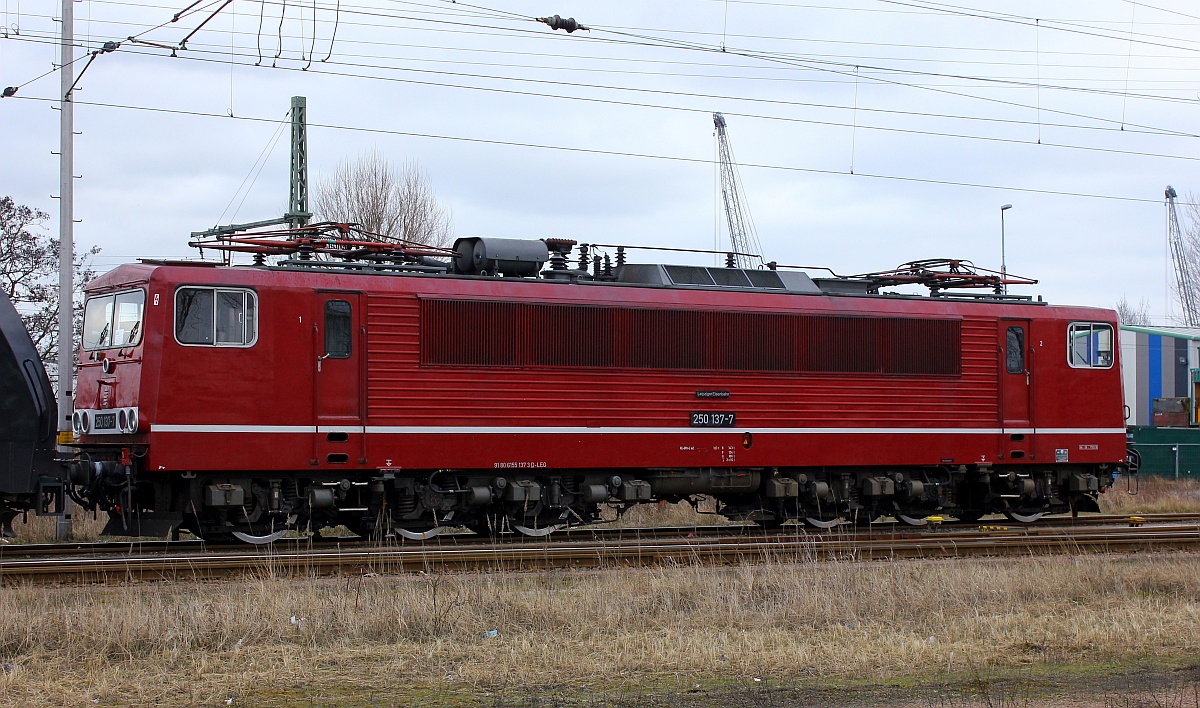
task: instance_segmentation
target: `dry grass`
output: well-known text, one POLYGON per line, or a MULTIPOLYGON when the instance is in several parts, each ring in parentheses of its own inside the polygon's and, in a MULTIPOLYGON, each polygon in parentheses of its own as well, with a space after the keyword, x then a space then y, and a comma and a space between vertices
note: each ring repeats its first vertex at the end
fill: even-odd
MULTIPOLYGON (((40 543, 55 542, 56 517, 39 517, 30 512, 25 518, 17 517, 12 525, 16 536, 9 540, 14 543, 40 543)), ((73 540, 82 541, 93 541, 98 538, 107 521, 107 515, 101 514, 94 518, 92 514, 76 508, 73 522, 73 540)))
POLYGON ((715 513, 716 501, 711 498, 705 498, 695 507, 686 502, 672 503, 660 502, 656 504, 640 504, 629 509, 618 518, 614 509, 604 509, 602 518, 611 520, 605 522, 605 526, 616 528, 691 527, 723 525, 731 523, 726 517, 715 513))
POLYGON ((1200 513, 1200 479, 1183 479, 1176 481, 1172 479, 1154 476, 1142 476, 1131 481, 1123 476, 1108 492, 1100 497, 1100 508, 1105 513, 1123 514, 1128 513, 1200 513), (1131 485, 1136 494, 1129 493, 1131 485))
POLYGON ((1200 560, 1188 554, 1141 557, 1076 557, 876 563, 764 564, 719 568, 697 566, 524 574, 380 576, 299 580, 269 576, 224 583, 51 588, 12 586, 0 593, 0 661, 13 665, 0 676, 0 693, 8 703, 93 704, 212 704, 230 697, 240 704, 457 702, 471 705, 544 687, 565 690, 662 692, 764 685, 950 680, 984 671, 1043 672, 1068 663, 1102 672, 1143 661, 1188 664, 1200 653, 1200 560))

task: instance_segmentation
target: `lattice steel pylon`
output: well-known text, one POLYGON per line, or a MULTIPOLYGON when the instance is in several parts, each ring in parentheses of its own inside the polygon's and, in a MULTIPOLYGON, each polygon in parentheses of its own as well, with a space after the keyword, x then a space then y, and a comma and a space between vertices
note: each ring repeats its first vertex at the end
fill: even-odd
POLYGON ((1176 291, 1178 300, 1182 310, 1181 316, 1185 325, 1191 327, 1200 327, 1200 280, 1187 243, 1184 238, 1177 214, 1176 203, 1177 193, 1169 184, 1165 191, 1165 200, 1167 215, 1167 236, 1176 278, 1176 291))
POLYGON ((308 178, 307 131, 306 97, 294 96, 291 100, 291 146, 289 192, 289 209, 284 219, 292 228, 299 228, 308 224, 312 215, 308 208, 308 193, 309 189, 308 178))
POLYGON ((713 119, 717 135, 721 190, 734 263, 740 268, 752 268, 754 257, 759 257, 762 251, 749 211, 728 138, 726 122, 721 113, 713 113, 713 119))

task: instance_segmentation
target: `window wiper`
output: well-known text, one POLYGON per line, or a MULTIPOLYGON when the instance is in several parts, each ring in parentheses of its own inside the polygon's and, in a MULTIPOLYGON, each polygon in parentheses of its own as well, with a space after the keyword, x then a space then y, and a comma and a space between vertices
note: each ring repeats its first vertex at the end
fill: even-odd
POLYGON ((131 328, 127 337, 126 344, 131 344, 135 341, 139 327, 140 327, 141 322, 139 319, 131 328))

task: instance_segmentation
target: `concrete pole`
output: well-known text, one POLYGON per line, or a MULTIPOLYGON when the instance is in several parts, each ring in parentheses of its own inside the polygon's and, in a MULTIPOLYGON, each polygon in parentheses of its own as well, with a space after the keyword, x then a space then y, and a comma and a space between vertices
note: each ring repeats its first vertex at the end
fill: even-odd
MULTIPOLYGON (((74 82, 73 0, 62 0, 61 64, 60 71, 61 86, 60 111, 60 201, 59 224, 60 248, 59 297, 59 326, 57 368, 58 374, 58 431, 70 433, 73 408, 73 266, 73 104, 68 94, 74 82)), ((63 515, 57 518, 56 538, 63 540, 69 538, 72 532, 71 501, 64 495, 63 515)))

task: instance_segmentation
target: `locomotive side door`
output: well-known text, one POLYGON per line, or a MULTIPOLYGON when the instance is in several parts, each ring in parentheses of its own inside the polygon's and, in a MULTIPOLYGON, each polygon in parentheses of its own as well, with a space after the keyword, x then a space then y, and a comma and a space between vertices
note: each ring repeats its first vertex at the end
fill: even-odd
POLYGON ((315 456, 316 465, 361 463, 363 440, 363 394, 362 390, 364 347, 360 333, 362 317, 359 293, 339 291, 317 291, 316 296, 316 311, 314 319, 314 410, 316 427, 315 456))
POLYGON ((998 419, 1003 429, 1001 451, 1003 460, 1018 460, 1026 458, 1032 448, 1033 428, 1031 397, 1033 370, 1032 348, 1030 344, 1030 320, 1000 319, 998 326, 999 356, 998 419))

